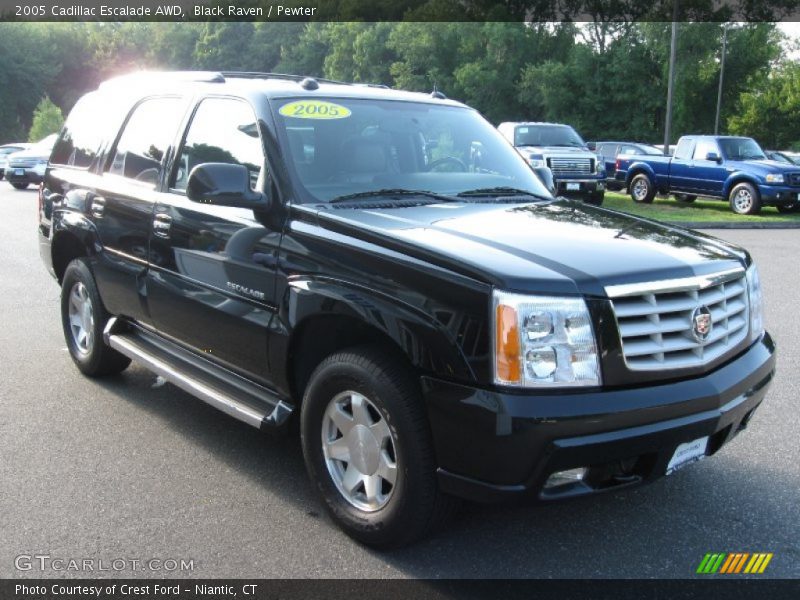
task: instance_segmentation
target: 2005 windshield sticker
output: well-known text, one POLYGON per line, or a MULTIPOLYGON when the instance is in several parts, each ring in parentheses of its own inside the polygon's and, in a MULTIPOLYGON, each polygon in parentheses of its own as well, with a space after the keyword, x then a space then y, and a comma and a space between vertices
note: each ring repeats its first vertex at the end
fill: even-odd
POLYGON ((340 119, 349 117, 352 114, 349 108, 331 102, 315 100, 298 100, 284 105, 279 109, 279 113, 284 116, 289 117, 307 119, 340 119))

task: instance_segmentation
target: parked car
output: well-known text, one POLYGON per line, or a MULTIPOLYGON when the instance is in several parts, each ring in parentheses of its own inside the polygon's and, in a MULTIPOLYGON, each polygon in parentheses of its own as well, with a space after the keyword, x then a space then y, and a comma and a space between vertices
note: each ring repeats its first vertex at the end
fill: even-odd
POLYGON ((25 189, 32 183, 40 183, 43 178, 50 154, 59 134, 51 134, 28 148, 12 154, 8 155, 5 177, 14 188, 21 190, 25 189))
POLYGON ((603 160, 606 173, 606 183, 608 188, 614 190, 618 190, 623 188, 623 184, 616 180, 615 174, 616 170, 616 158, 619 154, 634 155, 652 155, 659 156, 663 155, 663 151, 651 145, 637 142, 623 142, 602 141, 588 144, 603 160))
POLYGON ((691 135, 680 138, 674 157, 642 156, 618 156, 616 167, 616 179, 626 186, 635 202, 651 203, 656 193, 675 193, 682 201, 691 202, 700 196, 728 201, 733 211, 738 214, 757 214, 763 205, 774 206, 781 212, 796 212, 800 206, 800 168, 769 160, 756 142, 748 137, 691 135))
POLYGON ((780 151, 770 150, 765 150, 764 152, 768 159, 773 160, 787 164, 794 165, 800 165, 800 157, 794 156, 788 153, 780 151))
POLYGON ((30 146, 30 144, 24 143, 14 143, 10 144, 7 144, 0 146, 0 180, 3 179, 7 163, 7 159, 9 155, 25 149, 30 146))
POLYGON ((602 163, 594 153, 590 151, 583 140, 573 128, 567 125, 551 123, 527 122, 504 122, 497 127, 501 133, 518 151, 532 168, 547 167, 551 170, 556 194, 577 197, 590 204, 601 205, 604 197, 606 175, 602 163))
MULTIPOLYGON (((668 146, 668 155, 670 156, 674 155, 677 146, 672 144, 668 146)), ((664 145, 662 144, 654 144, 653 147, 657 149, 661 153, 663 154, 664 149, 664 145)))
POLYGON ((219 73, 166 74, 112 80, 81 99, 68 117, 40 189, 39 248, 46 267, 61 286, 61 316, 68 353, 79 370, 91 378, 122 372, 133 359, 226 414, 265 431, 298 427, 308 474, 333 519, 357 541, 381 547, 418 540, 452 513, 458 499, 548 502, 646 483, 717 452, 744 429, 763 400, 775 371, 775 345, 764 329, 761 290, 756 267, 746 250, 715 238, 550 195, 520 155, 477 111, 444 97, 284 75, 219 73))

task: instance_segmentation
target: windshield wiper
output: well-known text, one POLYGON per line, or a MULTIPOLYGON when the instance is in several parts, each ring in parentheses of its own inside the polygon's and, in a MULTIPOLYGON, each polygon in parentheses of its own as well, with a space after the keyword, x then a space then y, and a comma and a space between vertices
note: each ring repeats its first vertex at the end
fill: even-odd
POLYGON ((546 201, 552 201, 554 198, 531 192, 526 190, 510 187, 502 187, 482 188, 465 191, 457 194, 457 196, 462 198, 475 197, 486 197, 488 196, 501 197, 522 196, 531 197, 546 201))
POLYGON ((453 197, 447 196, 424 190, 414 190, 398 188, 383 189, 361 192, 339 196, 334 198, 329 201, 330 204, 334 204, 356 200, 369 199, 379 197, 416 196, 420 196, 443 202, 452 202, 456 201, 453 197))

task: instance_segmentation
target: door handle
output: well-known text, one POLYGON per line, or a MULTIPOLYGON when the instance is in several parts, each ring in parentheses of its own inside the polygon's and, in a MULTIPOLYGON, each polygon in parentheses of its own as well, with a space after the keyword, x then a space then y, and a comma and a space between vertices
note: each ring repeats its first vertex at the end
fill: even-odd
POLYGON ((99 196, 96 196, 92 198, 90 210, 92 215, 96 218, 102 218, 104 211, 106 202, 104 198, 99 196))
POLYGON ((163 238, 170 238, 172 219, 168 214, 162 213, 158 213, 154 215, 153 230, 154 235, 163 238))

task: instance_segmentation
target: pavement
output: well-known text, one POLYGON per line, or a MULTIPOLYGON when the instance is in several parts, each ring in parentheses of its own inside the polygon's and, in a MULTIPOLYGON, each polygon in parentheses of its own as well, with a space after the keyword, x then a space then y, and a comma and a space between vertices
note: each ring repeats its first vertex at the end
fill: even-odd
POLYGON ((39 260, 35 230, 37 193, 16 191, 0 181, 0 258, 0 311, 3 331, 0 343, 0 577, 315 577, 320 578, 691 577, 707 552, 774 552, 764 577, 800 578, 800 450, 798 424, 800 322, 798 318, 800 235, 794 230, 729 230, 710 233, 747 246, 759 264, 766 297, 766 321, 779 346, 778 374, 767 398, 747 430, 715 456, 642 488, 537 508, 466 505, 449 529, 412 547, 384 553, 362 547, 341 533, 327 516, 306 477, 298 438, 264 434, 220 413, 135 365, 119 377, 93 381, 80 375, 67 354, 59 318, 59 289, 39 260))

